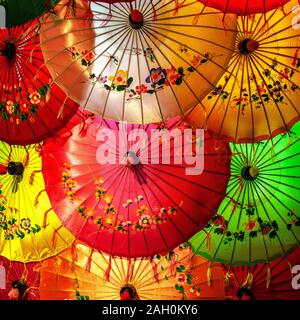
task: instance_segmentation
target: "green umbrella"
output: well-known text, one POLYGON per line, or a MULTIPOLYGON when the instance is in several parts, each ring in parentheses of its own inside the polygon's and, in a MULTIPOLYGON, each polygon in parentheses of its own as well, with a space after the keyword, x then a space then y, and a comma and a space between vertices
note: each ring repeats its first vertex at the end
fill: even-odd
POLYGON ((291 130, 289 134, 277 136, 271 140, 253 144, 231 145, 233 153, 231 164, 231 176, 227 189, 227 196, 223 201, 218 212, 202 231, 195 235, 190 241, 194 252, 214 262, 220 262, 231 265, 252 265, 260 263, 266 263, 281 256, 287 255, 294 248, 300 245, 300 189, 299 185, 300 179, 300 121, 291 130))
POLYGON ((41 15, 48 10, 49 10, 59 2, 59 0, 0 0, 0 19, 1 27, 4 27, 4 12, 3 8, 5 9, 6 23, 6 27, 9 28, 14 26, 21 25, 41 15))

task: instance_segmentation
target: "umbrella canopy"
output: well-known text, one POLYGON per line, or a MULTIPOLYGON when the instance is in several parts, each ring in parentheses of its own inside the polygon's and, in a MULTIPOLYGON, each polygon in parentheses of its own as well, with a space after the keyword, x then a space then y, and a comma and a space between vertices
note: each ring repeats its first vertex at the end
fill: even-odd
POLYGON ((67 230, 63 228, 60 222, 53 211, 47 195, 45 191, 45 186, 41 169, 41 145, 31 145, 26 147, 16 146, 10 146, 2 141, 0 144, 0 161, 1 165, 0 188, 0 256, 3 256, 12 261, 29 262, 40 261, 54 255, 70 246, 74 238, 67 230))
POLYGON ((291 0, 257 0, 253 1, 249 0, 198 0, 206 6, 214 8, 220 10, 226 14, 230 13, 234 13, 240 15, 250 15, 258 13, 265 13, 271 10, 278 8, 282 9, 285 4, 291 0))
MULTIPOLYGON (((53 140, 49 139, 43 148, 43 172, 46 183, 46 188, 54 209, 58 214, 63 224, 80 240, 99 250, 115 256, 132 257, 146 257, 171 250, 201 229, 213 215, 223 198, 229 176, 229 163, 230 151, 226 143, 216 141, 205 134, 203 141, 194 130, 186 141, 185 149, 204 157, 204 169, 202 174, 198 171, 192 176, 189 171, 196 165, 188 165, 182 151, 182 142, 186 124, 175 119, 169 122, 165 127, 161 124, 154 124, 143 127, 138 125, 128 125, 125 129, 119 124, 112 121, 104 122, 97 118, 83 129, 79 125, 72 130, 72 137, 53 140), (140 137, 134 137, 138 129, 143 130, 140 137), (204 150, 198 150, 195 144, 204 146, 204 150), (168 139, 172 136, 176 138, 176 143, 168 139), (110 151, 101 154, 107 147, 110 151), (109 140, 105 142, 107 132, 109 140)), ((199 168, 199 162, 195 167, 199 168)))
POLYGON ((39 37, 38 35, 39 25, 37 21, 32 21, 24 25, 17 27, 5 29, 0 29, 0 124, 0 139, 12 144, 17 144, 24 145, 34 143, 38 143, 45 138, 53 135, 64 126, 77 110, 78 105, 71 101, 53 81, 47 69, 44 65, 44 59, 39 44, 39 37))
POLYGON ((300 189, 297 183, 300 177, 298 168, 300 159, 299 149, 300 141, 300 122, 292 128, 291 137, 286 134, 278 136, 272 140, 262 142, 252 145, 247 144, 241 145, 231 145, 234 155, 231 164, 231 176, 227 190, 228 197, 222 203, 216 216, 207 224, 206 228, 195 236, 190 241, 195 252, 211 260, 231 265, 251 265, 261 263, 266 263, 285 255, 291 250, 300 244, 300 189))
MULTIPOLYGON (((44 13, 52 9, 54 5, 60 1, 58 0, 1 0, 0 4, 5 10, 1 16, 1 24, 5 14, 6 20, 6 27, 10 28, 14 26, 21 25, 31 20, 40 16, 44 13)), ((0 11, 2 13, 1 8, 0 11)))
POLYGON ((294 124, 299 120, 300 107, 298 102, 300 95, 299 87, 300 83, 300 55, 299 46, 300 42, 298 21, 293 8, 298 4, 298 0, 293 0, 286 5, 284 12, 279 9, 266 13, 266 19, 262 13, 249 17, 240 17, 238 21, 239 35, 238 33, 235 49, 227 71, 214 89, 201 103, 190 116, 195 125, 206 128, 216 136, 238 143, 253 143, 273 137, 282 132, 286 132, 294 124))
POLYGON ((24 300, 39 300, 39 274, 38 269, 40 265, 39 263, 27 263, 27 264, 16 262, 12 262, 8 260, 3 257, 0 257, 0 276, 4 281, 4 286, 0 286, 0 300, 7 300, 11 299, 24 300), (13 295, 14 291, 11 289, 16 289, 16 296, 13 295))
POLYGON ((212 286, 208 286, 205 266, 209 263, 204 259, 198 256, 193 263, 190 259, 189 249, 182 246, 165 256, 158 256, 152 259, 138 259, 130 260, 118 258, 113 258, 98 252, 93 252, 91 257, 91 249, 78 243, 73 251, 70 249, 64 252, 57 257, 46 260, 40 269, 40 294, 42 300, 64 299, 77 300, 167 300, 194 299, 225 299, 224 272, 221 266, 215 266, 213 273, 213 279, 212 286), (108 280, 107 273, 108 266, 110 270, 110 275, 108 280))
MULTIPOLYGON (((293 267, 300 264, 300 247, 291 253, 286 258, 281 258, 267 265, 257 265, 250 268, 239 266, 241 267, 231 267, 228 271, 229 281, 226 290, 227 299, 245 299, 249 298, 260 300, 300 300, 299 289, 293 288, 292 283, 293 276, 291 270, 292 272, 293 267)), ((224 266, 226 270, 228 268, 224 266)))
POLYGON ((94 2, 89 6, 77 3, 77 9, 73 17, 67 18, 63 15, 58 15, 62 19, 55 19, 47 14, 41 27, 42 48, 46 63, 56 83, 75 101, 85 108, 105 118, 128 121, 134 123, 149 123, 158 122, 179 115, 192 108, 210 92, 225 71, 233 50, 236 34, 236 21, 235 16, 228 15, 222 22, 223 15, 210 9, 204 12, 199 25, 193 23, 194 13, 202 8, 202 4, 192 0, 187 0, 178 12, 174 1, 154 0, 152 1, 134 1, 130 4, 115 4, 111 7, 107 4, 94 2), (110 9, 113 17, 108 19, 110 9))

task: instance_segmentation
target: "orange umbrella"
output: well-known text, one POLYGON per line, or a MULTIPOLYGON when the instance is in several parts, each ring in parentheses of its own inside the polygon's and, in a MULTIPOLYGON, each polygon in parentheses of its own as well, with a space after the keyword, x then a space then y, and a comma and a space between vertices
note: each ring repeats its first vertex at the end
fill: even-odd
POLYGON ((40 271, 40 296, 42 300, 62 300, 66 299, 75 300, 162 300, 196 299, 225 299, 224 271, 221 265, 214 265, 212 272, 212 282, 208 286, 206 273, 209 262, 199 256, 191 259, 190 248, 184 245, 180 246, 173 251, 163 256, 157 256, 152 259, 131 259, 113 258, 109 278, 106 271, 111 258, 107 255, 95 251, 90 259, 91 248, 87 247, 82 244, 78 243, 71 248, 56 257, 44 261, 40 271))

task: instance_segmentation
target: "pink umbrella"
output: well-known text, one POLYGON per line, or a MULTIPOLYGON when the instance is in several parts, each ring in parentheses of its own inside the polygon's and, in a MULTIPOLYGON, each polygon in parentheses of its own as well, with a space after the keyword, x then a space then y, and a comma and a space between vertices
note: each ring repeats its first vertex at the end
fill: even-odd
MULTIPOLYGON (((191 236, 204 227, 207 221, 213 216, 224 196, 229 174, 229 148, 225 142, 218 142, 205 133, 204 148, 204 167, 202 175, 187 175, 186 169, 192 169, 193 165, 186 164, 177 145, 168 142, 165 129, 177 128, 177 134, 181 134, 186 126, 183 122, 179 125, 178 120, 172 120, 164 126, 160 124, 153 124, 145 127, 145 137, 149 139, 145 145, 143 139, 122 150, 109 139, 107 143, 99 141, 103 133, 119 134, 119 124, 112 122, 103 122, 97 117, 94 122, 84 126, 80 125, 74 128, 71 136, 48 140, 43 149, 43 172, 46 183, 46 188, 54 208, 64 225, 79 239, 95 249, 100 250, 113 256, 134 257, 147 257, 174 249, 179 244, 188 240, 191 236), (111 149, 109 161, 115 157, 116 163, 105 163, 101 150, 107 146, 111 149), (156 147, 149 140, 153 129, 157 129, 160 136, 156 147), (155 164, 146 162, 146 156, 153 146, 155 164), (170 150, 170 162, 164 161, 161 155, 170 150)), ((187 143, 195 153, 197 140, 195 131, 187 143)), ((142 126, 130 125, 125 130, 125 134, 132 134, 132 129, 142 129, 142 126)))

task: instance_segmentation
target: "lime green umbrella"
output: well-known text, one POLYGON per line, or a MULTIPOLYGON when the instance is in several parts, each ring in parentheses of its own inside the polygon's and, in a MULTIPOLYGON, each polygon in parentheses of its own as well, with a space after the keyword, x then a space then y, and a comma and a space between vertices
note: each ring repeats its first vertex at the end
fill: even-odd
POLYGON ((45 12, 49 10, 59 2, 59 0, 0 0, 0 21, 1 27, 7 27, 7 28, 23 24, 41 15, 45 12))
POLYGON ((194 252, 214 262, 220 262, 231 265, 251 265, 261 263, 267 263, 276 258, 286 255, 294 248, 300 244, 300 121, 291 130, 289 134, 276 136, 273 140, 265 141, 255 144, 231 145, 233 153, 231 164, 231 176, 227 189, 227 196, 223 201, 218 212, 202 231, 195 235, 190 241, 194 252))

